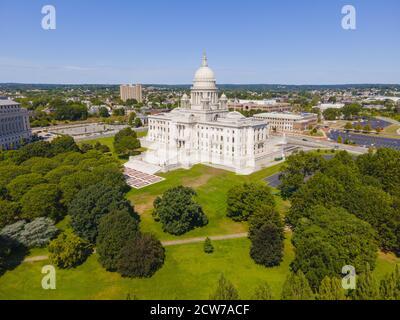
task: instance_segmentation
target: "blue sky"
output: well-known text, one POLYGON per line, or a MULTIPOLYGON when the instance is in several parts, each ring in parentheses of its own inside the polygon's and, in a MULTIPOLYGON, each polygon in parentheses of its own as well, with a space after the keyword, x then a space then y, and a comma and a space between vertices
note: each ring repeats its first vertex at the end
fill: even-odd
POLYGON ((0 82, 49 83, 124 83, 131 82, 177 84, 190 83, 200 60, 203 49, 207 51, 210 65, 215 71, 219 83, 317 84, 368 83, 400 83, 400 1, 396 0, 155 0, 49 0, 45 1, 29 0, 0 0, 0 82), (341 28, 341 8, 347 4, 354 5, 357 11, 357 30, 347 31, 341 28), (57 9, 57 30, 46 31, 41 28, 42 6, 50 4, 57 9))

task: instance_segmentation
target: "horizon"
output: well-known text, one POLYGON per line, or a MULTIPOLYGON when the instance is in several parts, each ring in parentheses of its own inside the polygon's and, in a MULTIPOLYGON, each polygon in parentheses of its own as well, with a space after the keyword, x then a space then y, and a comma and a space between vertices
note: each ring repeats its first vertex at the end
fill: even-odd
POLYGON ((387 85, 400 84, 399 42, 395 41, 400 25, 398 17, 400 4, 397 0, 371 1, 354 0, 350 3, 356 10, 356 30, 344 30, 342 24, 343 8, 349 2, 340 0, 317 2, 310 0, 294 3, 290 0, 278 1, 250 0, 244 6, 238 1, 221 0, 217 4, 210 0, 186 2, 182 0, 135 2, 120 0, 109 3, 90 0, 84 2, 52 0, 50 4, 56 9, 56 30, 43 30, 41 24, 46 15, 41 12, 44 3, 40 1, 4 0, 0 5, 0 27, 3 43, 7 44, 0 53, 0 83, 76 85, 110 85, 126 83, 141 83, 169 85, 191 84, 195 70, 200 66, 201 55, 204 49, 209 56, 210 67, 215 71, 218 84, 247 85, 259 84, 291 86, 326 86, 364 84, 378 84, 387 85))

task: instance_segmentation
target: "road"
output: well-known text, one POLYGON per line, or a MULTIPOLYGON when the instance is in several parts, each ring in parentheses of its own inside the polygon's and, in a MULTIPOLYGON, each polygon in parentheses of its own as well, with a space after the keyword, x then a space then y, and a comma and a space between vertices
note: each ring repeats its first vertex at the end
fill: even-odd
POLYGON ((347 152, 358 154, 363 154, 368 153, 368 149, 360 146, 354 146, 341 144, 335 143, 337 142, 329 141, 319 140, 312 137, 287 136, 288 143, 305 147, 317 149, 335 149, 349 151, 347 152), (302 140, 305 139, 306 141, 302 140))

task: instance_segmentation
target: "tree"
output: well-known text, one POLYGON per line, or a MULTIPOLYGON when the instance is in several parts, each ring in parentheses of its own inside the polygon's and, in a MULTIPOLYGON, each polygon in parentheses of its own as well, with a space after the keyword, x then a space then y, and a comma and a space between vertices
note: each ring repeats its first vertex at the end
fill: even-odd
POLYGON ((49 157, 53 156, 52 152, 52 148, 50 143, 46 141, 37 141, 39 142, 34 142, 26 145, 19 149, 14 159, 14 160, 16 164, 20 164, 25 161, 33 157, 49 157))
POLYGON ((380 295, 382 299, 387 300, 400 300, 400 266, 396 265, 394 272, 390 274, 385 276, 385 277, 382 281, 381 279, 380 288, 380 295))
POLYGON ((212 244, 211 239, 207 237, 204 243, 204 251, 205 253, 210 254, 214 252, 214 248, 212 244))
POLYGON ((60 203, 61 197, 61 193, 57 185, 45 184, 41 184, 33 187, 26 193, 22 197, 20 202, 22 207, 21 214, 22 219, 29 219, 31 220, 38 217, 48 217, 56 221, 58 221, 63 215, 65 211, 64 207, 60 203))
POLYGON ((363 269, 366 270, 357 277, 356 288, 355 290, 351 292, 351 296, 353 300, 376 300, 380 299, 379 287, 377 282, 370 268, 369 264, 367 264, 366 268, 363 269))
POLYGON ((353 104, 349 104, 344 106, 341 110, 341 112, 346 120, 352 120, 353 118, 358 116, 362 110, 362 108, 360 104, 354 103, 353 104))
POLYGON ((363 127, 363 131, 367 133, 371 132, 372 130, 371 126, 368 124, 367 124, 363 127))
POLYGON ((8 225, 12 224, 16 222, 20 219, 20 207, 18 203, 0 199, 0 230, 4 227, 8 225))
POLYGON ((12 249, 10 245, 10 241, 4 237, 0 235, 0 275, 2 275, 7 268, 7 261, 12 251, 12 249))
POLYGON ((30 162, 30 168, 32 173, 43 175, 47 174, 50 171, 56 168, 59 164, 56 160, 51 159, 47 158, 36 158, 36 157, 28 160, 21 165, 25 165, 28 162, 30 162))
POLYGON ((128 155, 133 154, 133 152, 141 147, 140 142, 137 137, 137 135, 135 131, 134 131, 130 128, 126 128, 117 133, 114 138, 114 148, 117 154, 122 155, 128 155))
POLYGON ((105 118, 111 117, 110 116, 108 109, 105 107, 100 107, 98 113, 99 111, 99 116, 105 118))
POLYGON ((29 223, 25 221, 19 221, 11 225, 7 226, 1 230, 0 235, 9 239, 28 248, 40 247, 44 247, 58 234, 58 230, 51 219, 41 217, 43 218, 38 218, 29 223))
POLYGON ((68 176, 71 175, 76 172, 76 169, 71 165, 61 165, 47 173, 44 178, 45 179, 51 184, 59 184, 61 180, 64 176, 68 176))
POLYGON ((225 278, 223 274, 221 274, 220 278, 219 278, 217 287, 215 291, 215 292, 210 295, 210 300, 240 300, 239 295, 237 290, 231 282, 225 278))
POLYGON ((136 117, 138 118, 135 118, 134 123, 135 128, 138 128, 143 126, 143 124, 140 118, 136 117))
POLYGON ((320 155, 313 153, 307 153, 302 151, 292 155, 290 155, 285 163, 284 169, 280 177, 281 184, 279 187, 282 197, 286 200, 290 198, 305 182, 309 178, 314 175, 317 171, 321 170, 326 164, 326 160, 320 155))
POLYGON ((264 204, 274 205, 275 203, 274 199, 272 195, 269 187, 263 184, 259 183, 246 183, 238 186, 235 186, 228 191, 227 198, 227 216, 231 218, 235 221, 247 221, 257 208, 264 204))
POLYGON ((335 277, 331 278, 329 277, 325 277, 322 281, 320 287, 319 286, 319 291, 317 296, 318 300, 347 300, 346 296, 345 291, 342 286, 342 283, 340 279, 335 277))
POLYGON ((131 111, 128 118, 128 122, 130 125, 134 125, 134 122, 136 118, 136 113, 132 111, 131 111))
POLYGON ((163 194, 162 198, 158 197, 154 202, 154 210, 153 215, 160 220, 164 231, 176 235, 181 235, 195 228, 204 226, 209 222, 201 207, 193 198, 196 194, 192 188, 177 186, 179 187, 172 188, 168 190, 163 194))
POLYGON ((77 235, 87 240, 92 243, 95 243, 98 233, 98 225, 101 218, 111 212, 114 211, 124 210, 137 218, 130 203, 124 196, 123 192, 117 188, 102 183, 98 183, 80 191, 68 206, 68 211, 71 216, 71 225, 77 235))
POLYGON ((369 224, 359 219, 342 208, 332 208, 328 209, 321 206, 316 206, 308 214, 308 220, 300 224, 295 230, 292 242, 296 249, 296 254, 291 266, 293 271, 301 270, 305 275, 312 288, 317 289, 320 285, 321 281, 327 276, 332 277, 339 277, 343 266, 350 264, 354 266, 358 272, 363 272, 367 263, 374 268, 378 249, 376 241, 376 233, 369 224))
POLYGON ((286 219, 290 225, 295 226, 304 218, 308 218, 311 208, 318 205, 323 205, 327 207, 339 207, 342 202, 342 198, 345 193, 344 188, 335 178, 326 175, 320 172, 318 172, 311 178, 292 196, 291 201, 292 204, 286 219))
POLYGON ((80 151, 78 146, 73 138, 69 136, 61 136, 56 138, 51 142, 51 146, 52 154, 56 155, 68 152, 78 152, 80 151))
POLYGON ((33 187, 40 184, 45 184, 46 180, 42 177, 42 175, 36 173, 32 173, 32 174, 21 175, 12 180, 7 186, 6 188, 7 188, 8 193, 14 201, 19 201, 26 192, 28 191, 33 187))
POLYGON ((330 108, 329 108, 324 111, 323 112, 323 116, 325 120, 331 121, 336 120, 341 116, 341 112, 340 109, 330 108))
POLYGON ((113 116, 125 116, 125 109, 123 108, 116 108, 118 109, 114 109, 113 112, 113 116))
POLYGON ((371 224, 375 229, 378 232, 381 248, 392 251, 400 250, 400 245, 397 240, 396 232, 400 221, 400 211, 396 211, 393 207, 393 200, 391 196, 380 189, 373 186, 360 186, 354 189, 351 195, 343 205, 349 212, 354 214, 361 219, 371 224))
POLYGON ((314 300, 314 295, 308 282, 304 274, 300 270, 296 273, 291 273, 287 278, 283 286, 282 295, 282 300, 314 300))
POLYGON ((100 218, 98 230, 97 244, 96 249, 99 256, 99 260, 103 267, 110 271, 116 271, 118 261, 120 258, 121 248, 129 241, 130 241, 137 235, 139 227, 138 226, 138 221, 133 218, 129 212, 125 211, 114 211, 100 218))
POLYGON ((351 122, 347 122, 344 128, 347 130, 352 130, 353 128, 353 124, 351 122))
POLYGON ((138 234, 135 238, 128 241, 122 249, 117 265, 117 271, 124 277, 140 278, 153 276, 156 271, 160 269, 164 262, 165 256, 165 251, 161 244, 161 242, 151 234, 138 234))
POLYGON ((49 258, 51 262, 56 265, 60 268, 65 269, 73 268, 83 263, 92 252, 92 248, 91 244, 87 241, 80 238, 71 232, 66 232, 61 234, 49 244, 48 249, 50 254, 49 258))
POLYGON ((283 228, 273 223, 265 223, 261 228, 254 232, 254 235, 251 239, 251 244, 250 255, 253 260, 258 264, 260 264, 266 267, 271 267, 279 265, 283 259, 284 239, 283 228))
POLYGON ((263 282, 256 287, 252 300, 271 300, 273 299, 272 295, 272 291, 268 283, 267 282, 263 282))

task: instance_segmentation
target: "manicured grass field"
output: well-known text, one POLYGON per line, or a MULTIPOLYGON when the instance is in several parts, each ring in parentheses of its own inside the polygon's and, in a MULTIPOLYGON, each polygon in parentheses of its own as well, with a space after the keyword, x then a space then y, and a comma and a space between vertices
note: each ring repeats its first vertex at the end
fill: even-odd
POLYGON ((285 258, 281 266, 267 269, 254 263, 249 256, 249 249, 250 243, 248 239, 236 239, 232 240, 218 241, 213 242, 216 251, 212 254, 204 254, 202 243, 171 247, 167 247, 165 265, 150 279, 129 279, 123 278, 116 273, 106 272, 97 261, 97 255, 93 255, 80 267, 70 270, 57 270, 57 289, 46 291, 41 288, 41 268, 48 262, 23 263, 14 270, 0 277, 0 299, 125 299, 128 293, 133 297, 135 295, 140 299, 208 299, 209 295, 214 289, 221 272, 234 283, 238 290, 242 299, 251 298, 255 287, 262 281, 268 281, 276 298, 279 298, 281 287, 289 270, 289 264, 293 257, 293 250, 289 240, 286 241, 285 258))
MULTIPOLYGON (((249 176, 239 176, 231 172, 202 165, 198 165, 189 170, 178 170, 164 174, 160 174, 167 180, 140 190, 133 189, 128 193, 127 198, 134 204, 136 211, 141 215, 141 230, 156 234, 159 239, 164 240, 169 240, 182 239, 203 236, 209 236, 222 235, 247 232, 247 224, 234 222, 230 218, 226 217, 226 197, 228 190, 233 186, 245 182, 260 181, 264 178, 280 171, 282 164, 277 165, 263 170, 249 176), (160 223, 155 222, 152 214, 153 206, 153 202, 157 196, 162 195, 167 189, 181 185, 192 187, 197 191, 197 199, 209 219, 209 223, 207 226, 193 230, 180 237, 173 236, 163 232, 160 223)), ((280 207, 284 208, 284 203, 280 202, 280 207)))
MULTIPOLYGON (((98 264, 96 254, 92 255, 84 264, 75 269, 67 270, 57 270, 57 290, 42 290, 41 285, 41 269, 48 261, 21 264, 15 270, 8 272, 0 278, 0 299, 126 299, 128 293, 133 298, 156 300, 161 299, 207 299, 215 287, 220 274, 223 273, 238 289, 241 299, 250 299, 256 286, 263 281, 267 281, 271 287, 275 299, 279 299, 283 283, 289 272, 289 266, 294 257, 293 247, 290 242, 290 234, 286 235, 284 260, 279 267, 265 268, 254 263, 249 256, 249 249, 250 243, 248 239, 237 239, 212 242, 216 251, 210 255, 204 253, 202 243, 167 247, 165 265, 152 278, 144 279, 131 279, 123 278, 116 273, 107 272, 98 264)), ((379 254, 377 266, 374 273, 379 281, 385 274, 393 271, 396 263, 400 265, 400 260, 392 255, 379 254)))

